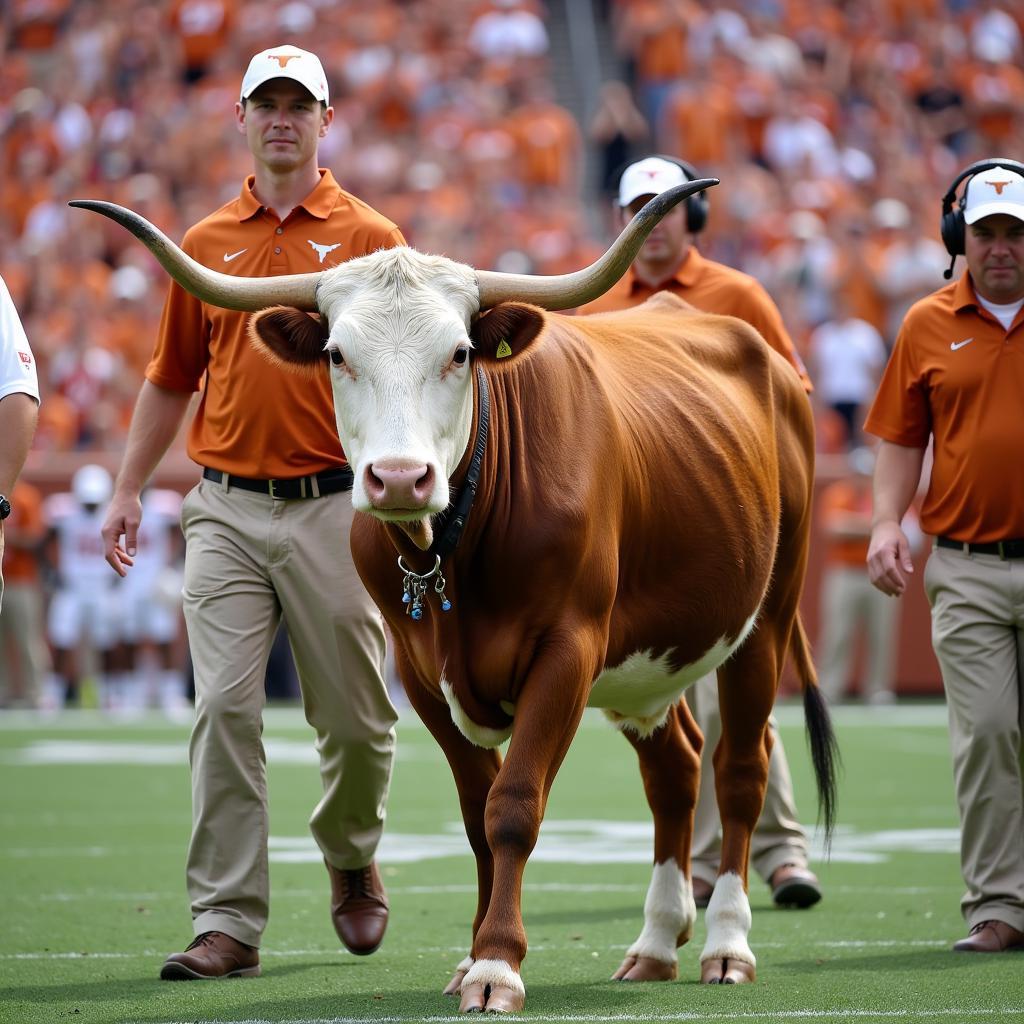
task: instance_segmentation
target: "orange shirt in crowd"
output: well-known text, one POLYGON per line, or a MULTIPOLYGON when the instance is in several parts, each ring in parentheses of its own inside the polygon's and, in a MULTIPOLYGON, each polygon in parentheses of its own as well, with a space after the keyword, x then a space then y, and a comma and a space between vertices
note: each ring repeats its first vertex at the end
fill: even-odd
POLYGON ((575 120, 569 112, 556 103, 539 102, 522 105, 508 118, 507 128, 515 142, 514 149, 520 165, 520 178, 527 186, 556 188, 566 186, 570 183, 580 146, 579 131, 575 120))
POLYGON ((1017 472, 1024 449, 1024 315, 1020 311, 1008 332, 977 301, 968 272, 962 278, 914 304, 905 318, 866 422, 866 430, 891 443, 923 449, 934 436, 934 462, 920 517, 924 533, 951 537, 959 541, 983 543, 1024 537, 1024 474, 1017 472))
POLYGON ((724 84, 702 81, 695 87, 685 84, 679 86, 668 96, 661 117, 661 122, 656 128, 660 148, 667 153, 685 153, 689 161, 696 166, 719 166, 744 139, 743 127, 732 91, 724 84))
POLYGON ((35 583, 39 578, 37 550, 45 535, 41 493, 35 486, 18 480, 10 497, 12 513, 4 523, 5 543, 3 557, 3 574, 5 585, 35 583))
POLYGON ((691 247, 673 277, 654 289, 637 279, 631 267, 618 283, 602 296, 578 309, 583 314, 620 310, 639 305, 658 291, 668 290, 704 312, 738 317, 755 327, 768 343, 794 366, 808 392, 812 387, 807 371, 783 323, 781 315, 765 289, 755 278, 735 269, 704 258, 695 247, 691 247))
POLYGON ((169 17, 171 28, 179 34, 184 50, 186 66, 191 69, 203 68, 228 45, 235 9, 234 0, 174 0, 169 17))
MULTIPOLYGON (((196 391, 205 375, 202 397, 190 429, 188 455, 200 465, 247 477, 263 479, 296 477, 343 465, 344 457, 336 431, 331 390, 327 373, 314 381, 281 370, 255 351, 247 338, 248 317, 202 303, 173 282, 164 309, 156 350, 145 374, 149 382, 173 391, 196 391)), ((247 178, 240 195, 187 231, 181 248, 204 265, 239 277, 264 277, 321 271, 346 260, 406 242, 395 224, 340 188, 330 172, 322 170, 320 185, 282 221, 262 206, 252 191, 253 177, 247 178)))
POLYGON ((639 83, 677 80, 686 76, 689 70, 688 38, 690 25, 694 23, 698 13, 696 7, 685 0, 629 0, 622 8, 619 23, 619 43, 633 60, 636 77, 639 83))

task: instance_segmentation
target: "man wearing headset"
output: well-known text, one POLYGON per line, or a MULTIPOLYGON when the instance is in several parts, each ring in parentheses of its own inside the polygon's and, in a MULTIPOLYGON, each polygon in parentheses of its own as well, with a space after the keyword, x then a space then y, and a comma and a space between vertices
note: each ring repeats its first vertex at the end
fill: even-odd
POLYGON ((960 905, 970 933, 952 948, 962 952, 995 952, 1024 948, 1024 789, 1022 732, 1024 695, 1024 462, 1024 164, 996 157, 970 166, 956 178, 942 201, 941 235, 954 264, 957 255, 966 256, 967 272, 917 303, 906 314, 865 427, 882 439, 874 475, 874 514, 867 569, 874 585, 891 597, 904 594, 913 565, 908 538, 900 525, 918 485, 926 447, 931 439, 935 458, 920 518, 921 529, 935 540, 923 577, 932 616, 932 639, 947 697, 956 790, 961 823, 961 870, 967 888, 960 905), (958 201, 957 187, 967 182, 958 201))
MULTIPOLYGON (((697 194, 671 210, 651 232, 626 275, 607 293, 580 309, 580 313, 608 312, 638 305, 659 291, 669 290, 704 312, 736 316, 753 325, 793 366, 809 392, 811 383, 772 299, 755 278, 702 256, 692 242, 707 222, 708 206, 704 192, 697 194)), ((771 888, 774 901, 781 906, 809 907, 822 898, 818 880, 807 868, 807 838, 798 821, 787 760, 773 716, 769 724, 773 739, 764 809, 752 839, 751 864, 771 888)), ((716 676, 712 674, 697 682, 685 696, 705 739, 691 855, 694 897, 697 905, 706 908, 716 881, 720 856, 720 826, 711 759, 721 731, 716 676)), ((629 165, 620 176, 617 209, 618 227, 624 227, 652 196, 699 176, 694 168, 675 157, 652 156, 629 165)))

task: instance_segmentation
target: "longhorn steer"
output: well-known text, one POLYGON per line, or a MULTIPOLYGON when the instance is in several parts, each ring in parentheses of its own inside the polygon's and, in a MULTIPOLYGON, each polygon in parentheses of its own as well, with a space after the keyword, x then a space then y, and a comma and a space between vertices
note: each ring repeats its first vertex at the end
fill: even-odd
POLYGON ((543 279, 486 273, 408 249, 382 251, 318 274, 276 279, 238 279, 199 267, 140 217, 108 204, 80 203, 117 219, 141 238, 179 282, 209 303, 248 311, 284 302, 253 317, 254 338, 273 358, 307 373, 331 373, 339 434, 355 473, 352 547, 358 571, 392 629, 397 666, 411 702, 440 744, 452 768, 477 869, 479 894, 470 951, 445 991, 461 993, 461 1010, 519 1010, 525 1003, 520 968, 528 947, 520 909, 523 872, 537 837, 551 785, 587 705, 600 707, 635 748, 654 821, 654 865, 641 932, 613 977, 628 980, 674 979, 678 948, 691 937, 695 918, 689 855, 702 737, 680 695, 695 680, 717 667, 723 732, 713 761, 723 834, 721 870, 708 911, 700 978, 707 982, 750 982, 755 976, 746 885, 750 840, 764 800, 770 742, 766 726, 787 652, 802 683, 812 753, 827 831, 834 817, 834 740, 797 611, 807 556, 813 470, 812 411, 796 376, 752 328, 736 319, 699 313, 672 296, 660 295, 633 311, 576 318, 544 311, 577 305, 607 290, 629 264, 650 228, 676 202, 716 181, 691 182, 652 200, 594 267, 563 278, 543 279), (510 738, 504 761, 496 748, 510 738))

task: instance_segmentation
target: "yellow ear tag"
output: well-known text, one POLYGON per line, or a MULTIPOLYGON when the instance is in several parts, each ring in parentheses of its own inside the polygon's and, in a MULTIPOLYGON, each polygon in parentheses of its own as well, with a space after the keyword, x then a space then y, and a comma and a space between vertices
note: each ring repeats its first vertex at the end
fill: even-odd
POLYGON ((507 341, 508 340, 503 339, 498 346, 496 352, 496 358, 504 358, 512 355, 512 350, 507 341))

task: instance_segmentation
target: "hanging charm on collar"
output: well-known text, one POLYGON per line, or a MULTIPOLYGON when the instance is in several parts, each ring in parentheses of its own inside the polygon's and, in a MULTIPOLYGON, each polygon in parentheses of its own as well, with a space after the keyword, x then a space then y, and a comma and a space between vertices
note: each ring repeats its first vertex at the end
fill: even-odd
POLYGON ((417 574, 406 566, 401 555, 398 559, 398 566, 404 575, 402 601, 406 606, 406 613, 416 620, 421 620, 423 613, 423 604, 427 595, 429 580, 434 579, 433 589, 440 601, 442 611, 447 612, 453 606, 445 594, 446 579, 440 571, 441 557, 435 554, 435 566, 426 574, 417 574))

